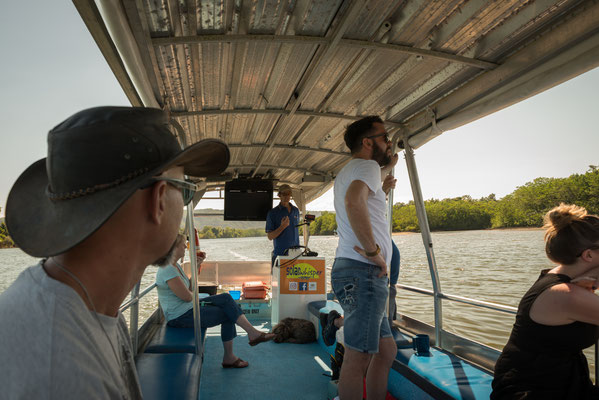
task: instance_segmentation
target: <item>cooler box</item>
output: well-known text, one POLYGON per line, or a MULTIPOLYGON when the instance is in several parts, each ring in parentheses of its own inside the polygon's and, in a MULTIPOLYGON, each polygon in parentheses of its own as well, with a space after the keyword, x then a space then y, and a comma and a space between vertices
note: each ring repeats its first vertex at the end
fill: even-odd
POLYGON ((244 282, 242 286, 243 293, 244 299, 265 299, 267 294, 267 286, 264 282, 260 281, 253 281, 249 282, 244 282))

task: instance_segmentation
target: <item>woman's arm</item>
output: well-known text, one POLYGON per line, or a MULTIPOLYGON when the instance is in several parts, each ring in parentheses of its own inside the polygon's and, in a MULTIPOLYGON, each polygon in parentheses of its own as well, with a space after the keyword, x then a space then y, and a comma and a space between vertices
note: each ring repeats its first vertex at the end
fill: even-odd
POLYGON ((530 310, 530 316, 532 320, 538 323, 546 325, 561 325, 577 321, 599 325, 599 297, 594 294, 593 291, 573 283, 564 283, 553 286, 542 293, 535 301, 530 310))
POLYGON ((189 288, 188 288, 180 277, 175 277, 167 281, 167 284, 172 292, 178 297, 182 300, 186 302, 192 302, 192 293, 189 288))

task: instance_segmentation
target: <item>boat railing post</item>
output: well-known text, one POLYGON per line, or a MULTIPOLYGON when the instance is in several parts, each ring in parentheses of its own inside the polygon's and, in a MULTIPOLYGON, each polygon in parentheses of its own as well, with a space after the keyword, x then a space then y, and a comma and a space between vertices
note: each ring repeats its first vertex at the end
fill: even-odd
POLYGON ((596 343, 595 344, 595 386, 599 386, 599 365, 597 365, 597 360, 599 360, 599 342, 598 342, 596 343))
POLYGON ((434 297, 434 309, 435 327, 436 345, 442 348, 442 300, 440 296, 441 290, 433 248, 433 243, 421 189, 413 151, 405 135, 403 141, 405 158, 411 185, 415 206, 428 263, 433 287, 434 297))
MULTIPOLYGON (((393 211, 393 207, 394 189, 392 188, 389 192, 387 199, 387 218, 390 236, 392 241, 393 225, 393 217, 392 215, 393 211)), ((392 300, 395 303, 396 291, 391 289, 391 283, 389 280, 389 298, 386 307, 387 315, 390 319, 391 304, 392 300)), ((398 135, 395 135, 392 146, 392 154, 395 154, 397 150, 397 139, 398 135)), ((395 176, 395 165, 390 172, 391 175, 395 176)), ((389 277, 390 275, 390 266, 389 264, 388 269, 389 277)))
POLYGON ((187 224, 189 236, 190 252, 190 261, 192 288, 192 299, 194 326, 194 330, 196 354, 201 357, 203 352, 201 336, 201 325, 198 286, 197 259, 196 255, 197 251, 195 240, 195 232, 193 216, 193 210, 195 202, 192 202, 187 205, 187 224))
POLYGON ((140 289, 141 281, 138 281, 131 292, 131 298, 132 302, 130 310, 130 323, 129 325, 131 342, 134 353, 137 354, 138 344, 139 305, 139 293, 140 289))

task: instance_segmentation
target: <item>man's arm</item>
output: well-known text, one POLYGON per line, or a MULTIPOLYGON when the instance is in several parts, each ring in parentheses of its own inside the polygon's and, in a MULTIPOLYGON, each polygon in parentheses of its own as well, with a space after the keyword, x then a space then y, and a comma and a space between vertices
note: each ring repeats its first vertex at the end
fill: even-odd
POLYGON ((398 153, 395 153, 391 158, 391 159, 390 163, 381 168, 381 180, 384 180, 385 176, 392 172, 393 168, 397 164, 398 160, 398 153))
POLYGON ((371 222, 368 211, 367 202, 370 190, 364 181, 359 180, 355 180, 349 186, 344 199, 346 209, 349 221, 356 236, 363 248, 354 247, 355 251, 367 258, 374 264, 379 266, 381 270, 379 277, 386 275, 387 271, 386 262, 380 253, 374 256, 370 257, 366 255, 366 251, 370 252, 374 252, 377 247, 372 230, 371 222))
POLYGON ((382 189, 387 196, 392 188, 394 190, 396 183, 397 179, 395 179, 391 173, 394 167, 398 161, 398 155, 397 153, 392 156, 390 163, 385 166, 381 168, 382 189))
POLYGON ((289 225, 289 217, 286 216, 282 218, 281 223, 279 227, 272 231, 267 232, 267 236, 269 240, 273 240, 273 239, 278 237, 289 225))

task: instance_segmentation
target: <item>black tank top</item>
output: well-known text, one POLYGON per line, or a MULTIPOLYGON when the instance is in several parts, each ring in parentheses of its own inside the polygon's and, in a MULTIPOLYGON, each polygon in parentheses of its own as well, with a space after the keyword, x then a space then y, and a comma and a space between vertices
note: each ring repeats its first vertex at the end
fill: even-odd
POLYGON ((587 361, 581 350, 593 345, 599 337, 598 326, 577 321, 566 325, 550 326, 536 323, 529 316, 530 308, 538 296, 547 289, 557 284, 570 282, 570 277, 562 274, 548 274, 548 270, 544 270, 538 279, 520 301, 514 325, 508 342, 496 363, 491 399, 599 399, 599 390, 591 383, 587 361))

